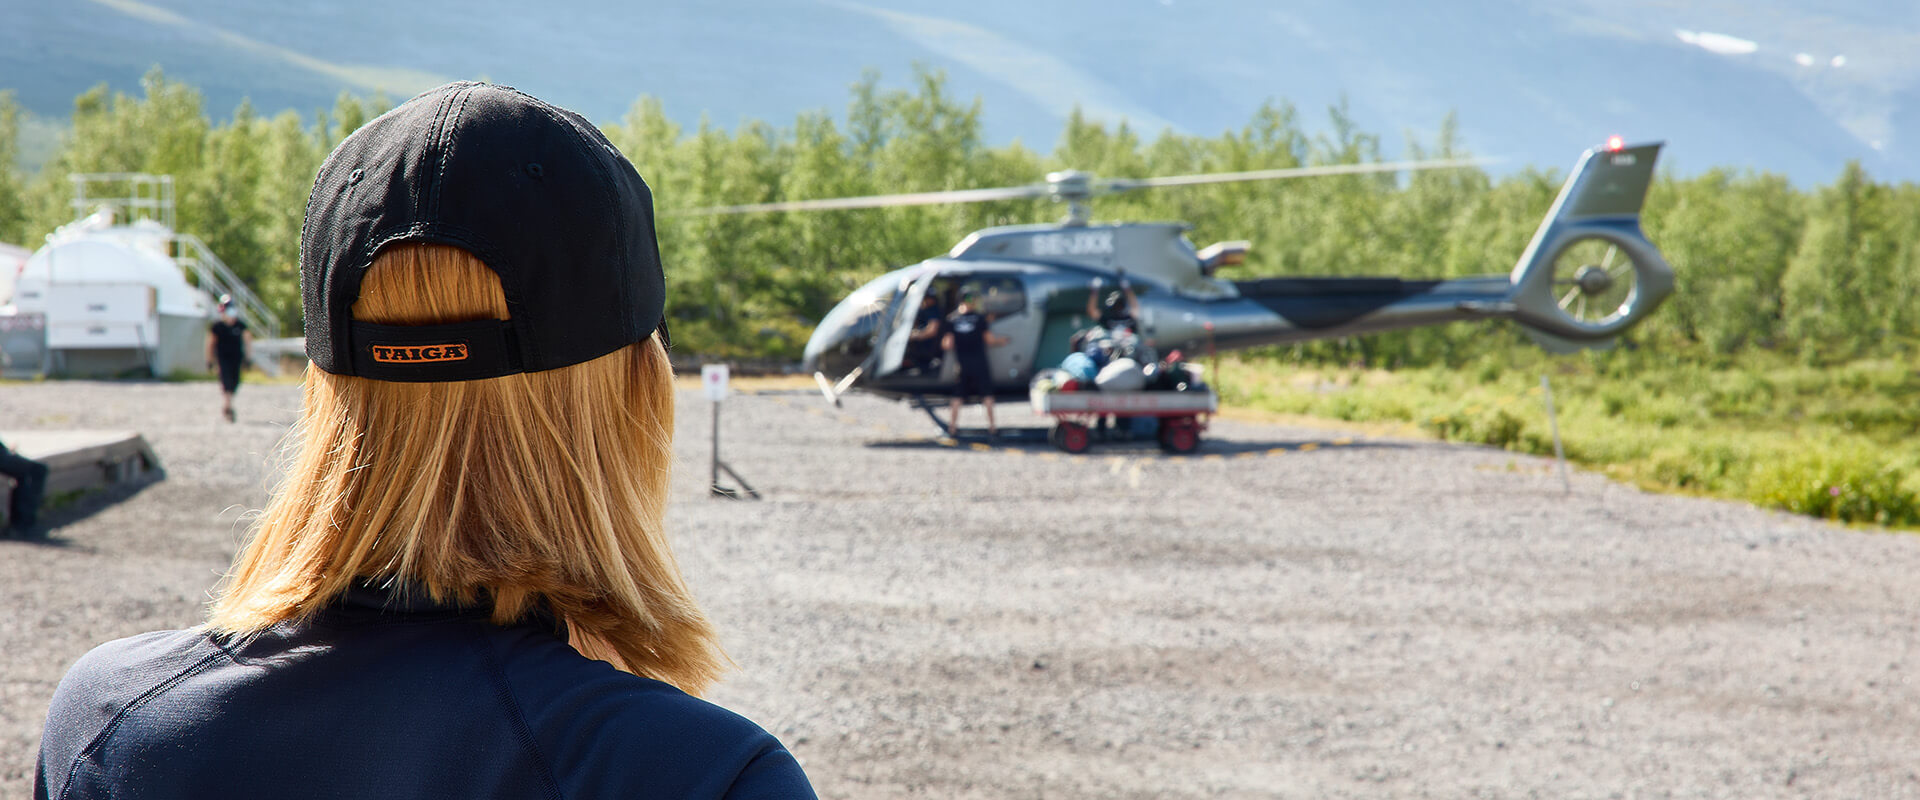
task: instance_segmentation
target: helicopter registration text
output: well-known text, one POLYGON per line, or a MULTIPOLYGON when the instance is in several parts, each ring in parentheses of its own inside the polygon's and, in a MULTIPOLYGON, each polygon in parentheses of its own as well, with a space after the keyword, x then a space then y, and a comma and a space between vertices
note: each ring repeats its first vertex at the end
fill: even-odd
POLYGON ((1031 238, 1033 254, 1037 256, 1068 256, 1114 254, 1113 231, 1078 231, 1072 232, 1038 235, 1031 238))

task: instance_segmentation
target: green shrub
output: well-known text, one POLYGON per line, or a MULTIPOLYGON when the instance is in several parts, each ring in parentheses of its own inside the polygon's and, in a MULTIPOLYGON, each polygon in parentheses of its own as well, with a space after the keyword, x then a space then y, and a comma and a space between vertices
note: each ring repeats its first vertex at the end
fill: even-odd
POLYGON ((1495 446, 1534 455, 1551 455, 1554 447, 1535 375, 1544 370, 1552 373, 1564 449, 1570 460, 1644 486, 1739 498, 1765 506, 1841 521, 1920 528, 1920 438, 1920 380, 1905 364, 1866 362, 1807 369, 1780 355, 1731 359, 1719 369, 1642 354, 1616 352, 1582 360, 1519 354, 1506 361, 1480 357, 1464 369, 1423 368, 1383 374, 1333 369, 1307 373, 1250 358, 1229 368, 1237 381, 1224 402, 1357 421, 1411 421, 1437 439, 1495 446))
POLYGON ((1636 410, 1632 417, 1649 422, 1660 428, 1672 428, 1686 422, 1696 421, 1704 416, 1697 405, 1688 399, 1670 396, 1655 396, 1643 401, 1636 410))
POLYGON ((1531 451, 1531 447, 1517 447, 1522 441, 1522 435, 1526 427, 1525 422, 1505 409, 1487 409, 1477 406, 1464 410, 1430 416, 1422 427, 1441 439, 1490 445, 1507 449, 1518 449, 1531 451))
POLYGON ((1869 452, 1857 451, 1842 453, 1817 451, 1798 454, 1758 466, 1747 488, 1747 498, 1757 504, 1839 521, 1909 526, 1920 524, 1920 499, 1902 482, 1902 473, 1869 452))
POLYGON ((1816 417, 1819 421, 1835 425, 1845 430, 1903 435, 1910 435, 1920 431, 1920 407, 1912 396, 1901 402, 1870 395, 1858 404, 1839 403, 1821 410, 1816 417))
POLYGON ((1633 403, 1627 388, 1618 386, 1607 386, 1600 391, 1598 395, 1604 412, 1609 417, 1618 417, 1633 403))

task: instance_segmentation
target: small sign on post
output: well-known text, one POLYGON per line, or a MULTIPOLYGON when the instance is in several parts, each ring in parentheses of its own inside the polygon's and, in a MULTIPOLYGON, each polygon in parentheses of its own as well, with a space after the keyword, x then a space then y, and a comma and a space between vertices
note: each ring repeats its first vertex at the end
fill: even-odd
POLYGON ((759 494, 725 462, 720 457, 720 409, 729 391, 730 370, 727 364, 707 364, 702 366, 702 381, 705 394, 712 405, 712 435, 710 495, 738 500, 744 497, 759 499, 759 494), (722 486, 719 481, 722 470, 740 485, 739 489, 722 486))
POLYGON ((707 364, 702 366, 702 379, 707 399, 715 403, 724 402, 729 389, 730 372, 728 364, 707 364))

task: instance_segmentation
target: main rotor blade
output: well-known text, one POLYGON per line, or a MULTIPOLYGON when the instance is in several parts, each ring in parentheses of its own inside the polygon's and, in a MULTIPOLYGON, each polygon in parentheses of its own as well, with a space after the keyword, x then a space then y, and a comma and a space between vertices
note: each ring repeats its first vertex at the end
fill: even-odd
POLYGON ((1459 158, 1453 159, 1326 165, 1221 173, 1214 173, 1135 179, 1114 179, 1106 183, 1105 191, 1114 192, 1143 188, 1197 185, 1252 181, 1439 169, 1453 169, 1494 163, 1498 159, 1484 158, 1459 158))
POLYGON ((1049 187, 1042 185, 895 194, 706 207, 661 211, 662 216, 738 214, 742 213, 857 209, 976 202, 1045 197, 1049 195, 1049 187))
MULTIPOLYGON (((1024 186, 893 194, 661 210, 660 216, 696 216, 772 212, 841 210, 995 201, 1071 195, 1045 183, 1024 186)), ((1492 163, 1497 159, 1463 158, 1454 159, 1330 165, 1136 179, 1115 179, 1099 183, 1091 194, 1110 193, 1142 188, 1192 185, 1435 169, 1459 168, 1492 163)))

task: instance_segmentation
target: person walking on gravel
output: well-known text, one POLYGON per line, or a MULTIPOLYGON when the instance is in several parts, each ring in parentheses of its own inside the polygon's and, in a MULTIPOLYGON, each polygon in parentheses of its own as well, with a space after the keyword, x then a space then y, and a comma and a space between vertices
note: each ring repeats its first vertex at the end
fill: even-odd
POLYGON ((673 461, 674 390, 650 191, 632 166, 585 118, 501 86, 456 82, 416 97, 351 134, 320 168, 304 222, 300 264, 309 369, 287 473, 216 592, 205 626, 127 638, 95 648, 70 669, 52 699, 35 774, 37 797, 810 798, 814 795, 794 756, 755 723, 697 698, 731 664, 676 566, 663 520, 673 461))
POLYGON ((9 498, 7 525, 5 531, 6 535, 31 538, 39 534, 37 522, 49 469, 46 465, 9 450, 4 443, 0 443, 0 474, 12 478, 14 482, 9 498))
POLYGON ((239 318, 235 304, 230 297, 222 296, 219 308, 219 318, 210 326, 207 347, 208 369, 217 368, 222 394, 223 405, 221 414, 229 423, 237 421, 232 403, 240 382, 241 371, 247 359, 246 354, 250 351, 251 335, 245 322, 239 318))

